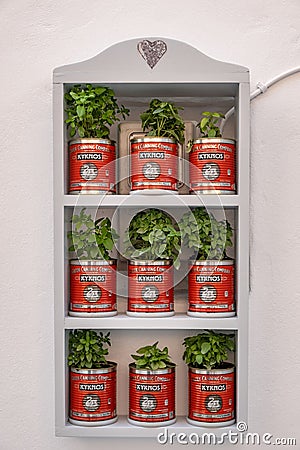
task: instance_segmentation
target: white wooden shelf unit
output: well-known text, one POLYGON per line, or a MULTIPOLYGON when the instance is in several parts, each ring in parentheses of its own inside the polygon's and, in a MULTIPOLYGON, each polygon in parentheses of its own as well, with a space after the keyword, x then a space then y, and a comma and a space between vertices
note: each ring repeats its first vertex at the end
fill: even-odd
MULTIPOLYGON (((182 341, 184 336, 194 334, 204 329, 235 331, 237 343, 235 355, 237 385, 236 390, 236 421, 248 421, 248 308, 249 273, 249 74, 246 68, 212 59, 187 44, 175 40, 163 39, 167 46, 167 52, 152 70, 137 51, 137 45, 142 39, 134 39, 114 45, 93 58, 86 61, 58 68, 54 72, 54 178, 55 228, 55 339, 56 431, 57 436, 101 437, 156 437, 160 429, 144 429, 130 425, 126 419, 128 404, 128 365, 138 345, 148 344, 158 339, 162 345, 168 345, 172 356, 177 364, 177 422, 169 428, 174 432, 203 432, 207 430, 189 425, 185 420, 187 409, 187 370, 182 360, 182 341), (73 208, 84 207, 113 212, 123 205, 126 209, 151 207, 149 206, 180 208, 182 203, 189 208, 198 206, 233 211, 235 233, 236 287, 237 317, 227 318, 194 318, 186 316, 183 306, 187 299, 187 292, 179 301, 181 307, 174 317, 157 319, 147 318, 132 318, 125 315, 122 308, 117 316, 108 318, 76 318, 68 316, 68 256, 66 240, 66 219, 73 208), (225 129, 225 137, 235 138, 237 142, 237 195, 105 195, 68 195, 67 187, 68 177, 68 138, 64 121, 64 93, 71 85, 87 83, 110 86, 114 89, 117 98, 131 110, 130 120, 139 120, 139 116, 151 99, 156 97, 172 101, 184 107, 183 115, 186 120, 198 121, 203 109, 225 111, 235 105, 235 116, 225 129), (114 425, 99 427, 78 427, 68 423, 68 381, 67 352, 68 330, 77 328, 111 330, 112 342, 110 359, 118 362, 118 408, 119 420, 114 425)), ((113 127, 111 137, 118 141, 118 129, 113 127)), ((216 433, 220 434, 225 429, 219 428, 216 433)))

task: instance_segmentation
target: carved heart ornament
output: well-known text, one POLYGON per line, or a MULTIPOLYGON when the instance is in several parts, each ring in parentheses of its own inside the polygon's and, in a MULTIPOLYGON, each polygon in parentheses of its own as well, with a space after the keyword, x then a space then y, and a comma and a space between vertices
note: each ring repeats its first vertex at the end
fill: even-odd
POLYGON ((152 70, 154 67, 166 52, 167 51, 167 47, 166 43, 160 40, 154 41, 152 42, 148 40, 144 40, 140 42, 139 42, 137 47, 139 52, 141 55, 145 60, 152 70))

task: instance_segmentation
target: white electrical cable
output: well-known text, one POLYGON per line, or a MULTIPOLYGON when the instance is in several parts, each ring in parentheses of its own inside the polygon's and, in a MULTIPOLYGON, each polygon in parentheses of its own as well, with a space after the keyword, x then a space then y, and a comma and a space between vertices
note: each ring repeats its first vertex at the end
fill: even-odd
MULTIPOLYGON (((260 82, 257 83, 257 87, 250 95, 250 100, 252 100, 261 94, 265 93, 269 87, 270 87, 283 79, 284 79, 296 73, 300 72, 300 67, 296 67, 294 68, 289 70, 275 77, 266 83, 265 84, 260 82)), ((227 120, 233 115, 235 108, 233 107, 225 113, 225 117, 222 121, 220 126, 221 134, 223 131, 223 129, 227 120)))

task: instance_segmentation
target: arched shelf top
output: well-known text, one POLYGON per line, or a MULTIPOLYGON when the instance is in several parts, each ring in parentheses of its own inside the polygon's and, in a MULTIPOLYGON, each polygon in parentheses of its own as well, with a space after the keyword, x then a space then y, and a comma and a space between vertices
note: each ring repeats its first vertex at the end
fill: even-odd
POLYGON ((84 61, 59 67, 54 70, 54 83, 105 83, 109 84, 132 83, 223 83, 234 83, 249 82, 249 70, 245 67, 220 61, 209 57, 190 45, 180 41, 171 39, 152 37, 127 40, 113 45, 92 58, 84 61), (156 62, 154 68, 149 66, 156 62))

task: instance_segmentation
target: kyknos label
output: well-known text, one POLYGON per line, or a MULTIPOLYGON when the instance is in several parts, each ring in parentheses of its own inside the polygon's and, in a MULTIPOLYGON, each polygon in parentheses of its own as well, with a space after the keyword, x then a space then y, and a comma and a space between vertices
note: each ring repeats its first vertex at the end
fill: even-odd
POLYGON ((163 276, 161 275, 138 275, 138 277, 137 281, 140 282, 163 282, 163 276))
POLYGON ((139 155, 139 159, 164 159, 165 157, 165 153, 163 152, 140 152, 139 155))
POLYGON ((79 384, 79 390, 84 391, 100 391, 105 390, 105 384, 103 383, 101 384, 79 384))
POLYGON ((136 390, 139 391, 157 391, 155 392, 161 391, 161 385, 159 384, 155 385, 141 384, 137 384, 136 386, 136 390))
POLYGON ((102 154, 100 153, 78 153, 77 156, 77 160, 81 160, 79 161, 86 160, 102 160, 102 154))
POLYGON ((226 384, 214 385, 208 385, 202 384, 201 387, 201 391, 226 391, 226 384))
POLYGON ((198 283, 213 282, 221 282, 221 276, 219 275, 210 276, 208 275, 206 276, 202 275, 198 275, 196 276, 196 280, 198 283))
POLYGON ((106 278, 105 275, 81 275, 80 278, 80 282, 105 282, 106 278))
POLYGON ((199 153, 198 156, 198 160, 202 160, 215 159, 224 160, 224 154, 222 153, 199 153))

